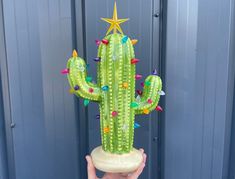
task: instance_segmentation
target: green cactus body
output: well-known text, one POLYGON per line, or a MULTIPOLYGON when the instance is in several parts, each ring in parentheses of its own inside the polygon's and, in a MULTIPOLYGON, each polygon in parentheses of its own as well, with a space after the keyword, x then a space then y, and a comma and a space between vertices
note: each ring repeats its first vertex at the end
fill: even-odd
POLYGON ((92 101, 99 102, 100 116, 100 122, 102 145, 103 150, 109 152, 119 154, 128 153, 133 149, 134 129, 134 118, 136 114, 147 114, 151 111, 154 110, 158 103, 160 96, 159 92, 161 91, 162 85, 160 77, 153 75, 148 76, 145 82, 143 93, 141 97, 135 98, 135 85, 136 65, 131 63, 131 60, 135 58, 133 46, 131 41, 128 37, 127 41, 123 42, 123 38, 127 37, 121 34, 115 33, 104 37, 109 42, 108 44, 100 43, 98 51, 98 58, 99 56, 101 61, 97 62, 98 67, 97 72, 97 84, 87 81, 86 65, 83 59, 75 55, 69 59, 67 66, 69 70, 68 79, 72 88, 77 87, 74 93, 78 96, 92 101))

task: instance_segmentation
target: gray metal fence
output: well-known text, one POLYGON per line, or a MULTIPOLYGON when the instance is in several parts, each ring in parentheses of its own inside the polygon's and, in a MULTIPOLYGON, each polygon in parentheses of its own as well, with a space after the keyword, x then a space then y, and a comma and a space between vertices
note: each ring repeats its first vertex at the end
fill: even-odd
MULTIPOLYGON (((125 1, 117 0, 119 17, 129 17, 130 21, 123 25, 124 32, 133 38, 137 38, 139 42, 135 49, 137 57, 141 59, 141 65, 137 65, 137 71, 144 75, 150 74, 153 68, 157 68, 162 77, 166 96, 162 98, 161 105, 165 108, 162 114, 153 113, 149 116, 141 116, 136 119, 142 127, 136 130, 135 146, 144 148, 148 155, 148 163, 140 178, 157 179, 234 179, 235 163, 233 151, 234 147, 234 131, 231 133, 234 91, 235 53, 235 0, 170 0, 166 1, 154 0, 129 0, 125 1)), ((100 144, 99 129, 99 122, 95 118, 97 111, 97 104, 90 104, 86 110, 81 101, 68 93, 69 86, 66 78, 60 75, 60 70, 65 67, 66 61, 71 55, 72 49, 76 48, 80 56, 84 57, 90 65, 89 74, 96 77, 96 68, 91 59, 96 56, 97 49, 93 40, 103 38, 107 28, 106 24, 100 21, 100 17, 111 17, 114 1, 106 0, 20 0, 0 0, 0 53, 1 85, 0 106, 0 179, 86 179, 86 163, 83 157, 90 152, 92 148, 100 144)), ((138 83, 136 88, 141 87, 138 83)))

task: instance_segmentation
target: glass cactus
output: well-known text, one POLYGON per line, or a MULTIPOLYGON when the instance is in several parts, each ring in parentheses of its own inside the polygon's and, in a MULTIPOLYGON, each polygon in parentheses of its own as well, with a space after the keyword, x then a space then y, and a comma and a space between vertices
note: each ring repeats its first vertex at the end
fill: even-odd
POLYGON ((85 61, 77 55, 76 51, 73 52, 73 56, 68 60, 66 72, 74 94, 85 99, 84 104, 88 104, 91 101, 98 102, 100 111, 100 124, 102 144, 103 150, 109 152, 117 154, 129 153, 133 149, 134 129, 134 121, 135 115, 142 114, 147 114, 156 108, 160 97, 162 85, 161 78, 154 73, 145 79, 143 93, 135 99, 136 66, 136 65, 139 60, 135 58, 133 45, 137 41, 133 41, 128 37, 122 34, 114 33, 105 37, 99 45, 98 52, 98 57, 93 60, 97 63, 97 84, 91 83, 91 78, 87 76, 86 65, 85 61))

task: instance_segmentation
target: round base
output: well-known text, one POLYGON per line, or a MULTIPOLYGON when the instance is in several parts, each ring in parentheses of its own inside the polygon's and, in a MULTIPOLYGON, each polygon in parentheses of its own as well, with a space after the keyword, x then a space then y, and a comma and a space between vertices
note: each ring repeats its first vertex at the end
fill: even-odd
POLYGON ((143 157, 140 151, 133 148, 133 149, 130 153, 126 154, 114 154, 107 152, 104 151, 101 146, 99 146, 92 151, 91 155, 94 166, 98 169, 104 172, 115 173, 127 173, 135 171, 140 165, 143 159, 143 157))

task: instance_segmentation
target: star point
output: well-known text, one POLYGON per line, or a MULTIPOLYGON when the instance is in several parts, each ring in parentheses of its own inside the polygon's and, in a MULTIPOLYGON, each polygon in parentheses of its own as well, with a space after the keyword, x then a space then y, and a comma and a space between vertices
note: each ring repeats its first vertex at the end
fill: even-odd
POLYGON ((117 33, 118 30, 122 35, 123 33, 123 32, 120 26, 120 24, 125 22, 129 20, 130 19, 118 19, 117 9, 116 2, 115 2, 114 6, 113 17, 112 19, 106 18, 100 18, 104 21, 110 24, 110 26, 106 34, 107 35, 113 30, 114 33, 117 33))

